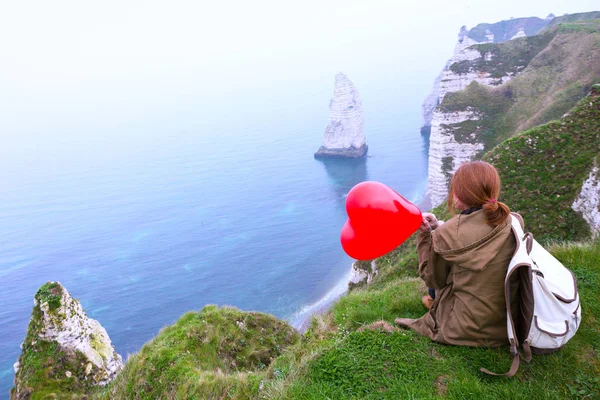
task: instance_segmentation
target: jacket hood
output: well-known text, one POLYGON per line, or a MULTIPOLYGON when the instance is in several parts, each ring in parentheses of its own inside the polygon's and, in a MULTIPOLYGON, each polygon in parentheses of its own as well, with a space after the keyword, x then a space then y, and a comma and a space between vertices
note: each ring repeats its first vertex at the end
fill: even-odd
POLYGON ((432 232, 434 250, 449 262, 460 265, 468 265, 469 269, 479 270, 483 269, 491 259, 495 257, 506 243, 508 235, 512 235, 510 217, 495 228, 487 224, 484 212, 480 210, 468 215, 458 215, 453 218, 432 232))

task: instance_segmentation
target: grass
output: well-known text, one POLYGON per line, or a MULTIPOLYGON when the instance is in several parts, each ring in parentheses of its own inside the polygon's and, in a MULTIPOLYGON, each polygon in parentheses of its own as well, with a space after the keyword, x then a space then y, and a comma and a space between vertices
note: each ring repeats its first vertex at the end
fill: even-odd
POLYGON ((55 282, 48 282, 41 287, 36 294, 35 297, 39 303, 39 304, 48 303, 49 309, 50 311, 54 311, 59 308, 61 304, 61 300, 62 292, 59 284, 55 282))
POLYGON ((571 207, 600 150, 600 87, 594 87, 591 95, 587 97, 563 119, 534 128, 506 141, 487 154, 484 159, 497 167, 503 183, 502 198, 514 211, 520 212, 525 219, 528 228, 540 239, 580 240, 590 235, 589 229, 582 217, 573 211, 571 207))
POLYGON ((600 11, 594 11, 590 12, 572 14, 568 14, 554 18, 548 25, 545 29, 548 29, 559 24, 561 24, 578 21, 583 21, 595 19, 600 19, 600 11))
MULTIPOLYGON (((565 348, 553 355, 535 356, 530 364, 523 363, 516 377, 510 379, 490 377, 479 372, 480 366, 501 372, 507 371, 511 361, 507 349, 470 348, 440 345, 406 330, 388 329, 395 316, 417 317, 425 312, 419 302, 425 288, 414 279, 400 277, 383 285, 368 287, 344 297, 332 310, 328 320, 310 329, 317 331, 322 324, 328 333, 311 336, 302 345, 303 352, 311 356, 282 357, 278 362, 278 368, 287 372, 274 375, 266 383, 264 397, 282 399, 332 399, 439 398, 460 399, 471 398, 494 399, 561 399, 568 398, 591 399, 599 397, 600 349, 600 307, 597 300, 600 295, 600 242, 584 244, 564 244, 552 246, 551 251, 577 275, 582 302, 583 320, 579 332, 565 348), (359 329, 384 318, 388 323, 387 328, 359 329)), ((416 267, 402 264, 397 267, 404 271, 416 267)), ((403 257, 399 254, 395 254, 396 260, 403 257)))
POLYGON ((508 76, 513 76, 518 73, 531 62, 533 58, 545 48, 559 31, 555 29, 537 35, 525 37, 501 43, 488 43, 475 45, 472 47, 480 52, 481 57, 471 61, 467 60, 452 64, 449 68, 456 73, 466 73, 474 70, 488 73, 491 78, 502 78, 508 76), (491 59, 486 58, 486 55, 492 55, 491 59))
POLYGON ((482 58, 472 61, 465 61, 450 67, 459 72, 474 70, 489 73, 491 77, 519 74, 508 82, 496 87, 490 87, 473 82, 464 90, 446 95, 439 107, 442 112, 452 112, 469 110, 479 115, 479 120, 446 127, 446 131, 452 132, 459 143, 470 143, 474 141, 484 144, 484 153, 516 133, 559 118, 574 106, 587 94, 594 83, 600 82, 600 19, 585 21, 565 22, 534 36, 501 43, 482 44, 474 46, 482 53, 482 58), (493 55, 492 61, 486 61, 484 56, 487 52, 493 55))
POLYGON ((242 311, 228 307, 206 306, 202 311, 186 313, 173 325, 162 330, 159 335, 128 360, 125 368, 110 387, 99 398, 128 398, 143 399, 172 398, 245 398, 258 391, 266 369, 271 363, 286 347, 300 341, 300 335, 286 323, 266 314, 242 311))

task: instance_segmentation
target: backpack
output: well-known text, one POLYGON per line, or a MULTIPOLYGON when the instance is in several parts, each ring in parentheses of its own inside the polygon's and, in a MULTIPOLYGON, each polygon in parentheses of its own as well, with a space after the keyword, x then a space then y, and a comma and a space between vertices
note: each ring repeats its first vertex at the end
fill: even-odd
POLYGON ((496 374, 484 368, 480 371, 491 375, 512 377, 517 371, 519 366, 519 346, 522 345, 525 361, 530 362, 533 354, 547 354, 557 351, 574 336, 581 322, 581 309, 575 276, 535 240, 530 232, 524 233, 518 218, 512 214, 512 230, 516 239, 517 246, 508 268, 505 280, 505 293, 507 313, 507 326, 510 349, 513 359, 509 372, 505 374, 496 374), (518 307, 518 315, 513 315, 511 305, 511 279, 515 275, 519 283, 519 290, 516 299, 518 307))

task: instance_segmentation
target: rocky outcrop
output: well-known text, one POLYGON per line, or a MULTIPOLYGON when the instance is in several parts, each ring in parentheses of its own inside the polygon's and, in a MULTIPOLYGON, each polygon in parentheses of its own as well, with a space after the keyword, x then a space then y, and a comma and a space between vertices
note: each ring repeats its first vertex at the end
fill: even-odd
POLYGON ((66 393, 84 392, 91 387, 107 385, 123 367, 122 357, 115 352, 105 329, 95 320, 88 318, 79 301, 71 297, 67 290, 58 282, 48 282, 39 289, 34 298, 34 306, 26 337, 22 345, 22 353, 15 366, 15 386, 11 392, 11 399, 28 399, 33 393, 44 393, 47 388, 57 391, 63 388, 66 393))
POLYGON ((374 278, 379 272, 377 268, 376 261, 372 260, 373 261, 355 261, 352 265, 352 269, 350 274, 348 287, 351 289, 367 284, 370 284, 374 278))
MULTIPOLYGON (((511 76, 506 76, 498 78, 493 78, 488 74, 479 72, 474 70, 467 71, 459 70, 451 67, 460 65, 461 62, 478 60, 483 55, 472 46, 483 43, 494 42, 494 35, 490 33, 486 36, 486 40, 482 42, 475 41, 468 36, 468 31, 464 25, 460 31, 458 37, 458 41, 456 45, 452 56, 438 77, 435 79, 432 90, 423 103, 422 108, 424 127, 428 130, 431 128, 434 116, 434 111, 448 93, 452 93, 466 88, 471 82, 476 81, 488 85, 499 85, 509 80, 511 76)), ((491 61, 491 54, 485 54, 486 60, 491 61)), ((438 124, 440 119, 438 115, 438 124)))
POLYGON ((580 192, 572 206, 573 210, 580 213, 589 226, 593 237, 598 237, 600 234, 600 169, 598 166, 598 161, 597 158, 587 179, 584 181, 580 192))
POLYGON ((329 122, 325 130, 323 145, 319 149, 315 154, 315 158, 325 158, 329 157, 340 158, 359 158, 366 155, 368 149, 365 138, 364 131, 364 121, 362 107, 362 102, 358 91, 344 73, 337 73, 335 80, 334 95, 330 103, 330 115, 329 122))

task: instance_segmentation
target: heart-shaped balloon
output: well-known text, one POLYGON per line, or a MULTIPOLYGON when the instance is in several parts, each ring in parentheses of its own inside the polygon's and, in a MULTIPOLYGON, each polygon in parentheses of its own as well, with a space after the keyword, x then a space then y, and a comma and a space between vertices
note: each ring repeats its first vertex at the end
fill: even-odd
POLYGON ((401 244, 417 230, 421 224, 422 218, 420 209, 389 187, 381 183, 373 181, 365 181, 354 186, 348 194, 346 201, 346 209, 349 217, 342 230, 341 241, 343 249, 350 257, 360 260, 370 260, 381 256, 393 250, 401 244))

